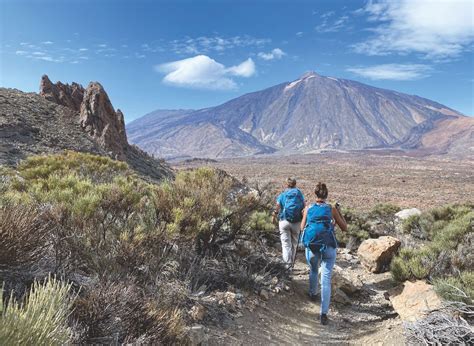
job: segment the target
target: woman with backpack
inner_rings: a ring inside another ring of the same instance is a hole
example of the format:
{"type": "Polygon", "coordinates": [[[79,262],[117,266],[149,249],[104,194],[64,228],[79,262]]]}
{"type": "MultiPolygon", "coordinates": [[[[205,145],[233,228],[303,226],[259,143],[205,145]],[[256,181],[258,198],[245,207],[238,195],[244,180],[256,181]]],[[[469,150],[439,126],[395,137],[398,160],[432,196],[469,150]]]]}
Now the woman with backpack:
{"type": "Polygon", "coordinates": [[[316,202],[308,206],[304,209],[301,227],[304,231],[303,242],[306,248],[306,259],[310,267],[309,282],[309,295],[311,300],[315,301],[317,296],[319,267],[321,267],[321,313],[320,318],[321,324],[326,325],[328,321],[327,313],[328,315],[331,292],[331,280],[332,272],[336,259],[336,253],[337,243],[334,231],[335,222],[340,227],[343,232],[347,231],[347,224],[337,209],[326,202],[328,195],[328,189],[324,183],[319,182],[315,187],[316,202]]]}

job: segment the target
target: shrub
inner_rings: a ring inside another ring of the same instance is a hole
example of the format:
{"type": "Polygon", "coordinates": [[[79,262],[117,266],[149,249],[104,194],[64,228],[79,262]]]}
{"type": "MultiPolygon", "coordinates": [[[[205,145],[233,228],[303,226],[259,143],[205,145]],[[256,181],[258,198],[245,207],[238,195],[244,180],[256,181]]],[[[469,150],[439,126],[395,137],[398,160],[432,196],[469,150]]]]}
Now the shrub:
{"type": "Polygon", "coordinates": [[[114,341],[121,343],[131,343],[145,336],[147,343],[155,343],[159,341],[166,344],[182,339],[184,335],[184,321],[181,314],[179,301],[174,301],[174,306],[168,306],[162,302],[159,296],[152,297],[145,295],[144,291],[133,282],[126,279],[119,281],[102,281],[76,299],[74,306],[74,311],[73,315],[84,332],[78,341],[82,343],[95,343],[100,341],[110,343],[114,341]]]}
{"type": "Polygon", "coordinates": [[[253,230],[260,231],[267,231],[274,230],[275,226],[272,221],[272,217],[268,212],[262,211],[257,211],[251,214],[249,222],[250,226],[253,230]]]}
{"type": "MultiPolygon", "coordinates": [[[[264,188],[257,189],[255,194],[246,194],[249,190],[221,171],[210,168],[202,168],[178,173],[175,181],[169,181],[156,185],[148,183],[130,172],[125,164],[87,154],[67,152],[63,154],[30,158],[23,162],[2,188],[5,193],[0,197],[0,224],[9,226],[6,239],[0,232],[0,250],[8,247],[40,259],[39,265],[43,271],[49,271],[71,279],[81,288],[73,317],[79,329],[75,342],[175,343],[184,341],[185,309],[189,306],[189,293],[205,283],[209,289],[225,288],[229,285],[250,289],[258,286],[255,276],[268,274],[283,275],[278,266],[265,256],[263,248],[255,248],[259,235],[269,229],[268,194],[264,188]],[[251,255],[243,254],[237,244],[251,250],[251,255]],[[47,246],[47,251],[38,251],[43,246],[47,246]],[[15,228],[16,223],[22,227],[21,231],[15,228]],[[23,224],[14,220],[22,217],[23,224]],[[45,234],[44,238],[33,238],[45,234]]],[[[13,255],[6,251],[0,253],[0,259],[10,266],[13,255]]]]}
{"type": "Polygon", "coordinates": [[[74,171],[79,177],[86,177],[96,183],[105,182],[109,182],[118,174],[133,174],[128,169],[127,164],[121,161],[116,161],[104,156],[100,156],[86,153],[82,153],[71,151],[64,151],[63,153],[54,155],[33,156],[26,159],[19,164],[18,170],[22,178],[31,183],[40,180],[46,179],[53,175],[65,176],[74,171]]]}
{"type": "Polygon", "coordinates": [[[400,211],[402,209],[399,207],[391,204],[387,204],[379,203],[369,212],[368,217],[371,218],[380,218],[384,219],[389,218],[394,218],[396,213],[400,211]]]}
{"type": "Polygon", "coordinates": [[[435,209],[427,213],[405,219],[404,227],[405,231],[413,232],[417,229],[429,235],[431,242],[419,249],[402,249],[398,255],[392,260],[391,270],[393,277],[398,281],[413,279],[442,279],[451,276],[453,280],[460,280],[459,274],[472,267],[472,258],[469,244],[473,241],[473,228],[474,212],[472,207],[455,205],[435,209]]]}
{"type": "MultiPolygon", "coordinates": [[[[25,303],[21,304],[16,301],[11,293],[8,304],[0,304],[0,344],[5,345],[62,345],[68,342],[71,337],[71,329],[68,327],[67,322],[73,300],[70,296],[71,285],[63,283],[55,279],[50,277],[44,284],[34,283],[25,303]]],[[[3,301],[2,290],[0,292],[0,303],[3,301]]]]}
{"type": "Polygon", "coordinates": [[[53,226],[45,217],[46,212],[40,212],[34,206],[14,205],[0,205],[0,268],[8,266],[15,266],[28,264],[33,262],[39,258],[47,245],[47,237],[53,226]]]}
{"type": "Polygon", "coordinates": [[[435,289],[437,293],[447,301],[462,302],[473,305],[474,299],[474,271],[466,271],[460,273],[459,277],[452,277],[442,278],[434,280],[435,289]]]}

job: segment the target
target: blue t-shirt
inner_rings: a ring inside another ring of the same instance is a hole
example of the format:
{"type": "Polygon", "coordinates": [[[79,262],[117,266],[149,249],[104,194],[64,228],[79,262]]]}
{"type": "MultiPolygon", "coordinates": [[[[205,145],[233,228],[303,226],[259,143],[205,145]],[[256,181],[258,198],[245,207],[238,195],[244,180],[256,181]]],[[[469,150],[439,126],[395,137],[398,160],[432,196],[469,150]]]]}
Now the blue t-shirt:
{"type": "Polygon", "coordinates": [[[280,194],[277,198],[277,202],[280,206],[279,216],[279,220],[283,220],[284,218],[283,211],[285,202],[286,194],[289,190],[296,189],[298,193],[298,194],[304,202],[304,196],[302,192],[297,188],[288,188],[280,194]]]}

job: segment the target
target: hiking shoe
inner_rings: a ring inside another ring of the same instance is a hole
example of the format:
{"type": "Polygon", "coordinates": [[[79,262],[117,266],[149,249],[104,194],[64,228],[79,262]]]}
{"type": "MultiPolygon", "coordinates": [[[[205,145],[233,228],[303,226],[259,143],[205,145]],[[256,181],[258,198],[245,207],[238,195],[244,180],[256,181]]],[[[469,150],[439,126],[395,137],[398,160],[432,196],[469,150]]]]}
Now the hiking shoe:
{"type": "Polygon", "coordinates": [[[321,314],[320,320],[322,325],[327,325],[328,323],[328,319],[327,314],[321,314]]]}

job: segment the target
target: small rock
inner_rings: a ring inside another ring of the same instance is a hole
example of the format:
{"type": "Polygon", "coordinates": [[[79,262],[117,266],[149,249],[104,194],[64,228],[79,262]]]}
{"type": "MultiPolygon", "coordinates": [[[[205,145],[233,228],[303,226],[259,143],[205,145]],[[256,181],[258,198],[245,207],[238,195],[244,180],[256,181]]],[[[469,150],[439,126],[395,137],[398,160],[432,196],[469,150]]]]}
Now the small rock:
{"type": "Polygon", "coordinates": [[[271,285],[277,285],[278,283],[278,278],[275,276],[274,276],[271,281],[271,283],[270,281],[271,285]]]}
{"type": "Polygon", "coordinates": [[[187,336],[189,341],[191,345],[203,345],[207,344],[208,338],[206,331],[206,329],[203,325],[197,324],[187,328],[187,336]]]}
{"type": "Polygon", "coordinates": [[[412,209],[404,209],[396,213],[395,216],[397,218],[400,220],[404,220],[413,215],[421,215],[421,211],[419,209],[415,208],[410,208],[412,209]]]}
{"type": "Polygon", "coordinates": [[[375,273],[379,273],[385,271],[400,246],[401,242],[396,238],[388,236],[383,236],[376,239],[367,239],[360,245],[357,253],[361,262],[368,271],[375,273]]]}
{"type": "Polygon", "coordinates": [[[269,292],[267,290],[263,289],[260,292],[260,297],[265,300],[268,300],[270,297],[269,292]]]}
{"type": "Polygon", "coordinates": [[[345,304],[346,305],[350,305],[352,304],[351,300],[343,291],[339,289],[335,289],[332,293],[332,300],[337,303],[345,304]]]}
{"type": "Polygon", "coordinates": [[[200,304],[197,304],[193,306],[189,312],[189,313],[191,317],[194,321],[199,322],[203,320],[206,314],[206,308],[200,304]]]}
{"type": "Polygon", "coordinates": [[[354,273],[350,270],[344,270],[339,266],[335,265],[332,274],[332,289],[335,290],[339,289],[345,293],[350,295],[358,292],[363,288],[363,284],[359,277],[354,273]]]}

